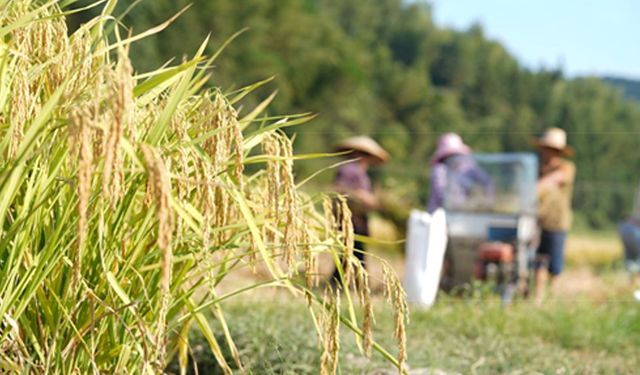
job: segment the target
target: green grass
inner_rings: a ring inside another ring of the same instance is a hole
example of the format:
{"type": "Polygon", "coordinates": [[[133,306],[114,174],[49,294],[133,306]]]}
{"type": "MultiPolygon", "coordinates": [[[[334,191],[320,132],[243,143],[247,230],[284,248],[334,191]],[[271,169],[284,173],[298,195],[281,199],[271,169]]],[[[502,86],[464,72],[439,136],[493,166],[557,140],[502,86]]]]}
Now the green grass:
{"type": "MultiPolygon", "coordinates": [[[[630,301],[615,300],[599,303],[588,300],[557,302],[538,308],[524,300],[505,309],[494,298],[465,300],[444,297],[433,309],[426,311],[414,309],[408,329],[409,364],[412,369],[428,367],[441,369],[448,372],[467,374],[530,373],[595,374],[634,373],[640,366],[637,350],[640,345],[640,306],[630,301]]],[[[315,374],[318,370],[320,353],[310,320],[304,318],[304,306],[282,298],[276,299],[261,299],[233,301],[226,306],[233,334],[248,368],[255,374],[315,374]]],[[[341,343],[342,347],[340,368],[342,374],[367,374],[381,369],[393,371],[376,353],[370,361],[361,356],[351,335],[343,334],[341,343]]],[[[391,312],[378,303],[375,339],[389,347],[393,346],[392,328],[394,319],[391,312]]],[[[203,350],[199,359],[201,373],[215,373],[213,362],[203,350]]]]}

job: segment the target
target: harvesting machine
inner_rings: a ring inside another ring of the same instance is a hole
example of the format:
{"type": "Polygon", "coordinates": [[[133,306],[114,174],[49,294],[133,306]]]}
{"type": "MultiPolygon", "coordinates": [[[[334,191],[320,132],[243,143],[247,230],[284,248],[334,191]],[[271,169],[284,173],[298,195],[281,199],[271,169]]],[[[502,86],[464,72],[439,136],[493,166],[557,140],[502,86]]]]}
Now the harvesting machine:
{"type": "Polygon", "coordinates": [[[530,264],[534,256],[537,237],[536,206],[537,158],[531,153],[500,153],[498,154],[475,154],[450,158],[447,162],[447,193],[445,197],[445,206],[449,239],[441,285],[446,288],[455,288],[467,284],[474,279],[494,281],[503,301],[510,301],[514,294],[520,292],[526,295],[528,291],[530,275],[530,264]],[[472,168],[475,173],[468,173],[472,168]],[[467,167],[461,168],[464,163],[467,167]]]}

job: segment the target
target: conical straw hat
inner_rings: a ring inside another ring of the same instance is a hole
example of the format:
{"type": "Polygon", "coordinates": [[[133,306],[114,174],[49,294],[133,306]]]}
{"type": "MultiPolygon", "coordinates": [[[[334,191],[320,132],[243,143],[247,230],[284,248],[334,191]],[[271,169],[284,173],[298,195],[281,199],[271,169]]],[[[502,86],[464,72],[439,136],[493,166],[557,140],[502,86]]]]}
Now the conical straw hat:
{"type": "Polygon", "coordinates": [[[365,136],[356,136],[347,139],[339,143],[336,147],[336,151],[340,152],[347,151],[356,151],[364,153],[374,157],[378,163],[386,163],[389,159],[389,153],[381,147],[376,141],[369,137],[365,136]]]}

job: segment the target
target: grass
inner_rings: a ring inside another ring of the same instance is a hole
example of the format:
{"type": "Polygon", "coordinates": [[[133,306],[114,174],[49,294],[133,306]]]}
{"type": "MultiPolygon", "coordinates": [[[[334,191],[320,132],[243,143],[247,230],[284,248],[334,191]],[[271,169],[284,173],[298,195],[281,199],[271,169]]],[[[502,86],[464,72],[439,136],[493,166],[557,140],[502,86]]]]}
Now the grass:
{"type": "MultiPolygon", "coordinates": [[[[568,249],[568,268],[560,282],[557,299],[549,301],[540,308],[527,301],[519,300],[507,309],[503,308],[497,299],[484,288],[467,294],[467,299],[442,296],[433,309],[426,311],[412,308],[407,333],[407,346],[410,368],[438,368],[450,373],[471,374],[498,374],[503,373],[526,374],[582,374],[635,373],[640,363],[636,353],[640,343],[640,307],[630,297],[630,287],[626,276],[618,266],[617,238],[615,232],[599,233],[571,233],[568,249]]],[[[257,296],[247,300],[230,300],[225,307],[229,313],[234,336],[251,372],[257,374],[315,374],[319,365],[320,350],[309,322],[303,318],[304,306],[275,292],[267,297],[257,296]],[[290,323],[285,328],[279,324],[284,318],[290,323]]],[[[369,360],[361,355],[353,338],[348,335],[341,335],[340,373],[345,374],[378,374],[394,373],[391,367],[377,354],[369,360]]],[[[393,313],[375,297],[377,327],[373,337],[386,346],[392,346],[393,313]]],[[[403,258],[398,250],[379,245],[374,247],[377,255],[387,259],[398,270],[402,270],[403,258]]],[[[397,240],[398,236],[389,223],[374,218],[375,238],[386,241],[397,240]]],[[[210,357],[201,351],[197,356],[201,373],[216,373],[216,366],[210,357]]],[[[375,268],[371,272],[375,281],[379,272],[375,268]]],[[[198,341],[198,334],[194,332],[194,340],[198,341]]]]}
{"type": "MultiPolygon", "coordinates": [[[[445,297],[430,311],[415,310],[411,312],[407,341],[410,367],[414,369],[423,368],[438,368],[448,373],[479,374],[521,373],[574,374],[634,373],[640,365],[637,349],[640,345],[640,310],[634,302],[615,299],[602,303],[587,299],[551,303],[539,308],[525,301],[503,308],[498,301],[490,298],[466,300],[445,297]]],[[[249,359],[248,367],[254,374],[316,374],[318,366],[319,350],[309,321],[303,318],[305,306],[277,298],[232,301],[226,306],[240,351],[249,359]],[[283,318],[289,322],[285,327],[281,325],[283,318]]],[[[354,340],[346,335],[341,338],[340,374],[367,374],[382,370],[391,371],[391,367],[375,354],[370,361],[360,355],[354,340]]],[[[378,302],[376,312],[379,328],[373,335],[383,343],[390,343],[394,340],[387,333],[393,324],[393,314],[378,302]]],[[[213,363],[204,356],[200,367],[201,373],[215,373],[213,363]]]]}

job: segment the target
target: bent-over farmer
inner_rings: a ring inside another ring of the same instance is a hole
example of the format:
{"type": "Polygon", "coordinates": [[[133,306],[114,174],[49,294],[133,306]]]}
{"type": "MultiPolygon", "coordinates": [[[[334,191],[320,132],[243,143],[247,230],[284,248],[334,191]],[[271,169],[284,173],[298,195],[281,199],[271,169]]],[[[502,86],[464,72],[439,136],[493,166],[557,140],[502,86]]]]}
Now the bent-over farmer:
{"type": "MultiPolygon", "coordinates": [[[[363,136],[356,136],[345,140],[336,147],[337,152],[346,152],[345,157],[350,161],[338,167],[334,183],[334,187],[336,191],[346,196],[348,205],[352,213],[352,222],[355,235],[369,236],[368,215],[369,211],[377,209],[379,202],[373,191],[372,184],[368,171],[371,166],[382,164],[388,161],[389,155],[378,143],[369,137],[363,136]]],[[[354,241],[355,255],[364,265],[365,250],[364,244],[360,241],[354,241]]],[[[336,268],[331,279],[339,280],[339,274],[336,268]]]]}

